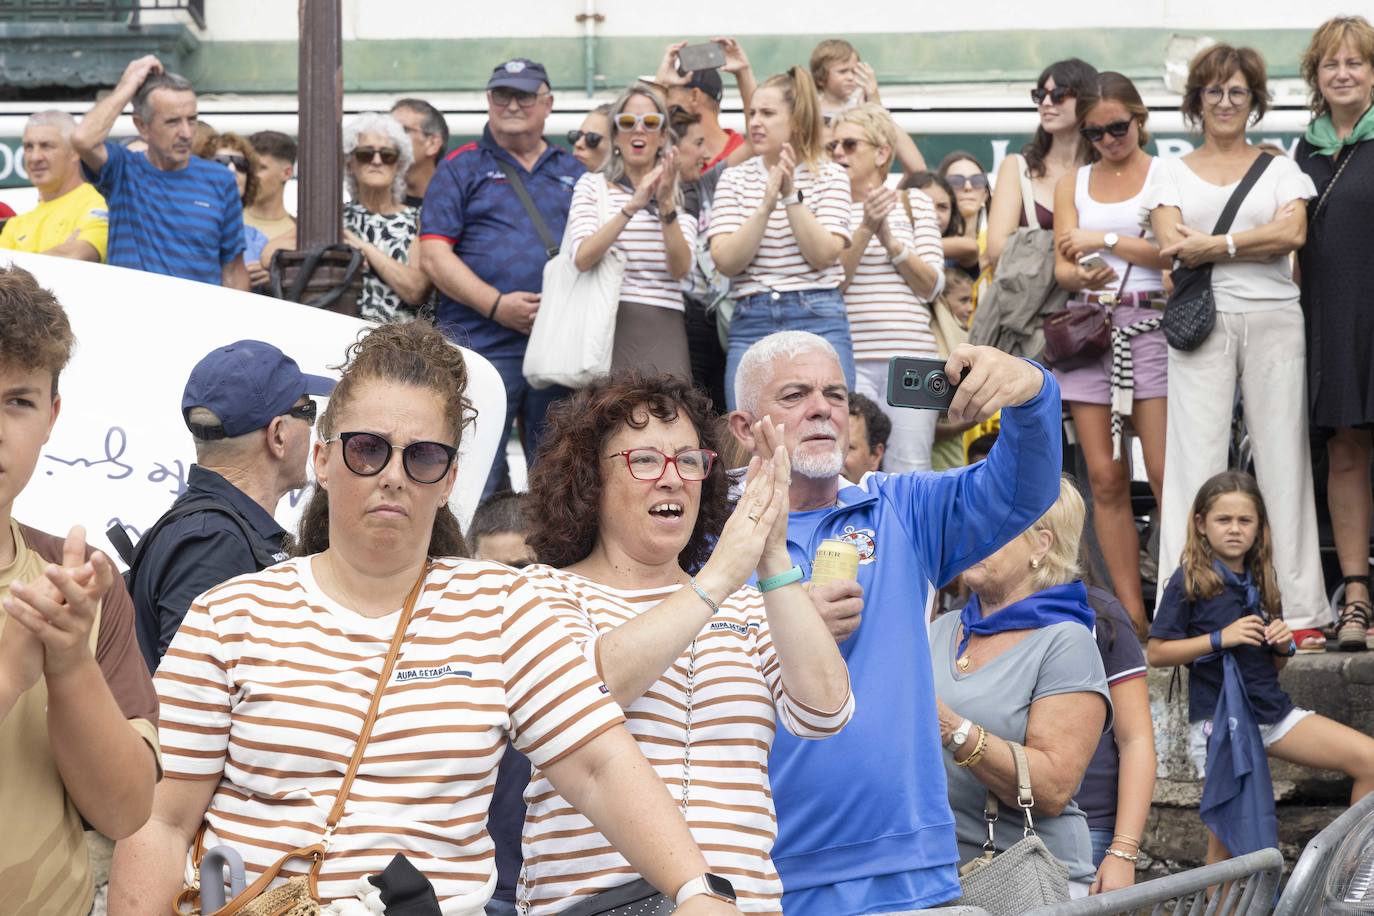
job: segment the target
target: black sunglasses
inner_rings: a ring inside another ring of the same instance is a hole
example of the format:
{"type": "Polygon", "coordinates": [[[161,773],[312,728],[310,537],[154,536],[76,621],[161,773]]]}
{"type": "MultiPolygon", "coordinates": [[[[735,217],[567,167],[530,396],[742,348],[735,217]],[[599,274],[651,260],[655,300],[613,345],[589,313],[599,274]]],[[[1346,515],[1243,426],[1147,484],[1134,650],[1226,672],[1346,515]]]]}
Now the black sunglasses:
{"type": "Polygon", "coordinates": [[[318,409],[317,403],[312,399],[308,399],[305,403],[296,405],[289,409],[285,415],[305,421],[308,425],[313,427],[317,417],[318,409]]]}
{"type": "Polygon", "coordinates": [[[398,150],[391,148],[357,147],[352,154],[356,162],[365,165],[371,164],[376,156],[380,156],[383,165],[393,165],[398,161],[400,154],[398,150]]]}
{"type": "Polygon", "coordinates": [[[603,139],[603,135],[595,132],[586,132],[579,130],[573,130],[568,132],[566,136],[570,145],[576,145],[579,140],[585,140],[586,146],[590,149],[597,149],[603,139]]]}
{"type": "Polygon", "coordinates": [[[230,166],[242,174],[247,174],[248,168],[248,160],[246,156],[239,154],[218,154],[213,157],[213,161],[221,165],[230,166]]]}
{"type": "Polygon", "coordinates": [[[1030,90],[1030,95],[1035,105],[1040,106],[1047,97],[1055,105],[1062,104],[1065,98],[1076,97],[1076,93],[1071,87],[1056,87],[1051,90],[1038,87],[1030,90]]]}
{"type": "Polygon", "coordinates": [[[345,466],[357,476],[377,476],[387,466],[394,451],[401,450],[403,467],[408,477],[418,484],[433,484],[442,479],[452,466],[457,454],[457,448],[440,442],[418,441],[403,447],[393,445],[381,435],[365,432],[345,432],[324,441],[326,445],[335,441],[341,442],[345,466]]]}
{"type": "Polygon", "coordinates": [[[956,191],[960,191],[966,188],[977,190],[983,190],[989,188],[989,178],[984,174],[978,174],[967,176],[947,174],[946,179],[952,188],[956,191]]]}
{"type": "Polygon", "coordinates": [[[1102,141],[1105,135],[1109,134],[1114,138],[1123,138],[1128,134],[1133,123],[1132,119],[1113,122],[1101,127],[1082,127],[1079,131],[1080,135],[1091,143],[1096,143],[1102,141]]]}

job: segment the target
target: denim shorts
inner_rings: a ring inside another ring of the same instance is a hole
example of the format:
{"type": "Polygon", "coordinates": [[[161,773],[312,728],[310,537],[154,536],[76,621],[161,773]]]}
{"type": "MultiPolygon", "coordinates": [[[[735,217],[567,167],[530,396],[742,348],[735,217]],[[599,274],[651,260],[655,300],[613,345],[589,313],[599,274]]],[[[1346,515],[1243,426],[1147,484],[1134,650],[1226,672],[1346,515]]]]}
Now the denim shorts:
{"type": "MultiPolygon", "coordinates": [[[[1190,723],[1189,731],[1189,758],[1193,762],[1198,779],[1204,779],[1206,774],[1207,744],[1212,732],[1212,720],[1208,719],[1190,723]]],[[[1266,749],[1286,736],[1303,719],[1314,714],[1313,710],[1295,707],[1278,722],[1271,724],[1262,724],[1258,725],[1263,744],[1266,749]]]]}
{"type": "Polygon", "coordinates": [[[730,326],[726,365],[725,392],[729,409],[735,409],[734,380],[738,366],[746,350],[753,344],[773,333],[786,330],[808,331],[825,339],[836,349],[848,389],[853,390],[855,386],[855,371],[848,317],[842,294],[838,289],[810,289],[797,291],[766,291],[736,299],[730,326]]]}

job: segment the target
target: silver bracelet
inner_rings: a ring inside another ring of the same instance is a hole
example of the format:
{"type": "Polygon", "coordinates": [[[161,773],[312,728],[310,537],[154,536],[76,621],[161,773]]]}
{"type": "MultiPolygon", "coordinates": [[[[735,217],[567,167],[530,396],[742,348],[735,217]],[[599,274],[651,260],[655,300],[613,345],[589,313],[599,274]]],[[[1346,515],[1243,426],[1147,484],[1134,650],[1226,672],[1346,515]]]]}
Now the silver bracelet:
{"type": "Polygon", "coordinates": [[[1139,854],[1130,854],[1114,848],[1109,847],[1105,850],[1106,854],[1125,860],[1133,864],[1138,862],[1139,858],[1139,854]]]}
{"type": "Polygon", "coordinates": [[[890,262],[895,266],[899,266],[907,260],[912,254],[912,250],[909,246],[903,245],[899,253],[891,257],[890,262]]]}
{"type": "Polygon", "coordinates": [[[710,607],[713,615],[720,611],[720,607],[698,584],[695,577],[691,577],[689,581],[691,587],[701,599],[704,602],[710,607]]]}

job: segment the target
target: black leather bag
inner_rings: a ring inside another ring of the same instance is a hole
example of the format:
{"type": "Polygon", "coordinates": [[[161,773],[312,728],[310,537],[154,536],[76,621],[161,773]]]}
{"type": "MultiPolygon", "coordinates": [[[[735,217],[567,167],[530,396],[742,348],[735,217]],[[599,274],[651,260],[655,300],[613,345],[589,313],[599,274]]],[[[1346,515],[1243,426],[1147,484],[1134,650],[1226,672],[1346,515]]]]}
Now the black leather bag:
{"type": "Polygon", "coordinates": [[[362,290],[364,260],[361,252],[345,244],[325,245],[299,251],[278,250],[273,256],[269,268],[271,295],[277,298],[356,317],[360,316],[359,302],[362,290]]]}
{"type": "MultiPolygon", "coordinates": [[[[1189,267],[1176,260],[1171,271],[1173,289],[1168,299],[1161,325],[1169,345],[1177,350],[1190,351],[1197,349],[1210,335],[1215,325],[1215,301],[1211,283],[1214,264],[1210,263],[1189,267]]],[[[1211,234],[1220,235],[1228,232],[1243,201],[1273,159],[1269,153],[1261,153],[1248,170],[1226,204],[1211,234]]]]}
{"type": "Polygon", "coordinates": [[[675,910],[675,904],[644,879],[638,879],[630,883],[595,895],[563,911],[559,916],[666,916],[675,910]]]}

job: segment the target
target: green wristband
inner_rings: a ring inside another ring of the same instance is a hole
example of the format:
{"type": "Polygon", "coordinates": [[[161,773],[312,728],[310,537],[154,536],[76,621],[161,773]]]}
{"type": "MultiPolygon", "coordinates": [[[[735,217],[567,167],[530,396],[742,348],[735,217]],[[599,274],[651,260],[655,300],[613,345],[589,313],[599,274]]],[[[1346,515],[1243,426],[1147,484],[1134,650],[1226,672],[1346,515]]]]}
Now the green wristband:
{"type": "Polygon", "coordinates": [[[763,594],[801,580],[804,575],[800,566],[795,565],[789,569],[759,582],[757,588],[763,594]]]}

